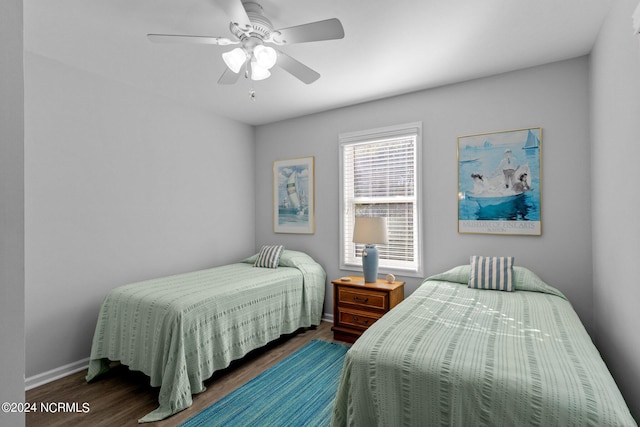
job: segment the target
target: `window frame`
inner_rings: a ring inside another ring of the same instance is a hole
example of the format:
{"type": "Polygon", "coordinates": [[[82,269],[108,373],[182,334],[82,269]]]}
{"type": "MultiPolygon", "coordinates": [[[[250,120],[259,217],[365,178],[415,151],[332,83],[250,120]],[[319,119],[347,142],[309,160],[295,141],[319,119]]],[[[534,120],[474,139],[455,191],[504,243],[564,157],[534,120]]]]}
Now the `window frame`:
{"type": "Polygon", "coordinates": [[[341,270],[356,271],[362,271],[361,259],[357,257],[348,260],[346,252],[353,243],[345,241],[352,238],[353,230],[346,230],[346,224],[354,222],[347,220],[346,215],[354,211],[351,205],[347,206],[347,202],[345,194],[345,167],[344,160],[346,147],[358,144],[374,143],[385,139],[404,138],[415,135],[414,170],[414,220],[414,254],[415,262],[413,267],[401,267],[389,265],[385,259],[379,258],[379,272],[383,274],[392,273],[412,277],[422,277],[424,269],[423,257],[422,198],[422,122],[407,123],[360,131],[339,133],[339,227],[340,249],[339,254],[341,270]]]}

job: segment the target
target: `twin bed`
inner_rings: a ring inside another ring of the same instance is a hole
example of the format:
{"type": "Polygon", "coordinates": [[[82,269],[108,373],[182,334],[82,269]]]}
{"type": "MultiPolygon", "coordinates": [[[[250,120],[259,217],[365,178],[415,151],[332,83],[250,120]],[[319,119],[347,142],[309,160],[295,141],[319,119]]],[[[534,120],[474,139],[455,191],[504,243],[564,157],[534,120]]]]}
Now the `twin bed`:
{"type": "MultiPolygon", "coordinates": [[[[477,425],[496,426],[636,426],[618,388],[576,314],[563,294],[523,267],[510,268],[515,293],[468,288],[472,270],[468,264],[426,279],[421,287],[372,326],[354,344],[346,355],[331,422],[332,426],[430,426],[434,425],[465,426],[477,425]]],[[[118,361],[149,376],[151,385],[159,387],[159,407],[139,421],[159,421],[192,405],[192,394],[204,391],[203,382],[214,372],[284,334],[321,323],[326,276],[321,266],[303,252],[283,251],[273,268],[255,268],[257,255],[235,264],[122,286],[109,293],[101,307],[91,352],[88,382],[109,369],[109,361],[118,361]]]]}
{"type": "Polygon", "coordinates": [[[118,361],[133,370],[141,371],[150,377],[151,386],[159,387],[159,407],[138,421],[145,422],[161,420],[192,405],[192,395],[204,391],[203,381],[207,379],[216,371],[227,367],[233,361],[285,334],[292,333],[301,328],[319,324],[321,320],[326,278],[325,270],[309,256],[301,252],[284,250],[271,268],[254,267],[258,254],[239,263],[137,283],[116,288],[107,295],[101,307],[92,345],[87,381],[92,380],[109,369],[109,361],[118,361]]]}
{"type": "Polygon", "coordinates": [[[332,426],[441,426],[637,426],[601,357],[570,304],[559,291],[541,281],[535,274],[524,268],[513,267],[514,293],[468,288],[471,267],[467,264],[428,279],[413,294],[375,323],[359,338],[346,355],[332,421],[332,426]]]}

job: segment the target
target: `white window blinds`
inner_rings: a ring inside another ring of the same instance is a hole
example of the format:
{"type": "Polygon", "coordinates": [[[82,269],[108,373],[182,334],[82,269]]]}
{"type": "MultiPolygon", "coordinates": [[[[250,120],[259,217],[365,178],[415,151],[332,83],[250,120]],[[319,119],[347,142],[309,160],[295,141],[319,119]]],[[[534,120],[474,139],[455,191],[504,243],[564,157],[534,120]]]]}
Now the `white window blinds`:
{"type": "Polygon", "coordinates": [[[363,216],[382,217],[387,218],[389,241],[388,245],[377,245],[379,252],[379,264],[381,271],[392,270],[421,273],[420,263],[419,190],[419,149],[421,137],[421,122],[400,126],[340,135],[341,187],[341,268],[360,268],[363,245],[352,242],[355,217],[363,216]]]}

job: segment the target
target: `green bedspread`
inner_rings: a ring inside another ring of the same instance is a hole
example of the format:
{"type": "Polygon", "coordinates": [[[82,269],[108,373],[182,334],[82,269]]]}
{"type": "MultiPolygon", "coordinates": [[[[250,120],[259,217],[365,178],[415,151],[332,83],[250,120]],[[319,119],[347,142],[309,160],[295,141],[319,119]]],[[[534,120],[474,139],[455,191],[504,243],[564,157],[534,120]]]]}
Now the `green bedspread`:
{"type": "Polygon", "coordinates": [[[239,263],[122,286],[111,291],[102,303],[92,345],[87,382],[109,369],[109,361],[119,361],[133,370],[140,371],[148,375],[152,386],[159,387],[159,408],[143,417],[140,422],[156,421],[167,417],[192,405],[192,394],[204,391],[203,381],[210,377],[214,371],[225,368],[233,361],[285,334],[320,323],[324,299],[326,275],[322,267],[304,253],[284,250],[278,269],[252,267],[253,257],[239,263]]]}
{"type": "Polygon", "coordinates": [[[469,266],[462,266],[428,279],[412,295],[374,324],[355,343],[346,356],[332,421],[332,426],[442,426],[636,426],[623,398],[601,357],[570,304],[559,291],[543,282],[529,270],[516,267],[514,273],[516,292],[469,289],[466,285],[469,277],[469,266]]]}

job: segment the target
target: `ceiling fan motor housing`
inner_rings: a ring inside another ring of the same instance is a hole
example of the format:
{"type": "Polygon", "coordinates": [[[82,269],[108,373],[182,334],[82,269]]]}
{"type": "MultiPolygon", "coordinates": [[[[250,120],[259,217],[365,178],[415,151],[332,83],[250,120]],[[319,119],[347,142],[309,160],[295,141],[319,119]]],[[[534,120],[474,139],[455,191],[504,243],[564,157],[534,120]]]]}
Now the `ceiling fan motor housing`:
{"type": "MultiPolygon", "coordinates": [[[[273,29],[273,25],[270,20],[263,15],[263,9],[260,4],[253,2],[242,2],[251,24],[251,28],[244,29],[232,22],[230,25],[230,30],[244,45],[246,40],[256,38],[260,40],[260,42],[270,39],[273,29]]],[[[257,43],[253,42],[251,47],[262,43],[257,43]]]]}

